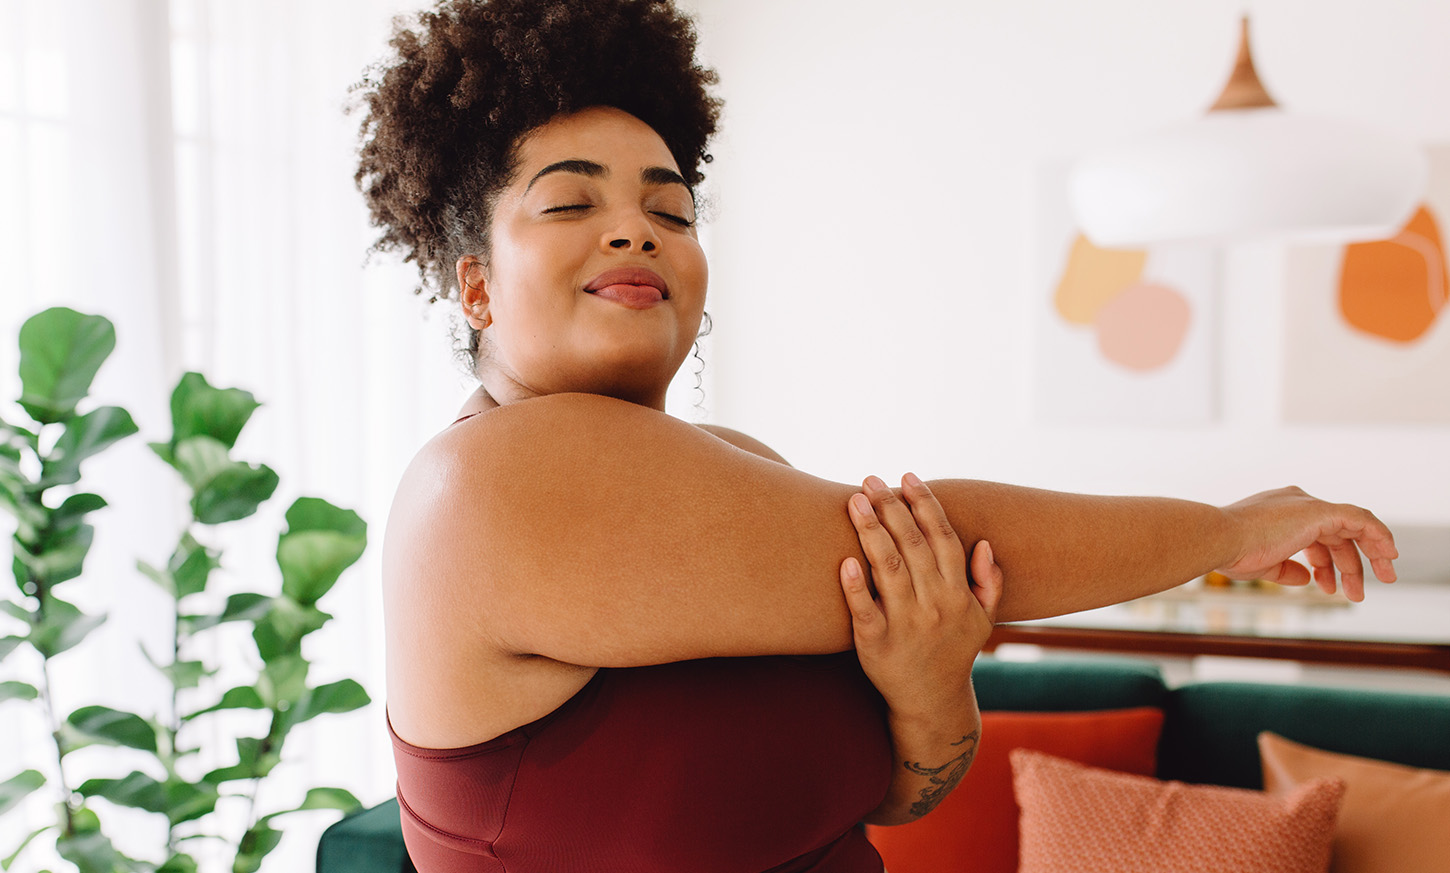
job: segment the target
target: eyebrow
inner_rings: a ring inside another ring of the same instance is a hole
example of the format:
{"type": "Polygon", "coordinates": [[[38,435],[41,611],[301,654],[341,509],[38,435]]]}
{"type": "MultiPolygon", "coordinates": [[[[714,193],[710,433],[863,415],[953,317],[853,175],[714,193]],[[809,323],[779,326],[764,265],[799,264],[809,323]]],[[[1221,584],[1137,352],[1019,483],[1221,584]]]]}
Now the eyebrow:
{"type": "MultiPolygon", "coordinates": [[[[560,172],[572,173],[594,178],[606,176],[610,173],[607,168],[597,162],[581,159],[568,159],[549,164],[536,173],[530,180],[525,189],[525,194],[540,179],[549,174],[560,172]]],[[[678,184],[690,191],[690,186],[680,174],[665,167],[653,166],[642,169],[640,175],[641,182],[648,185],[657,185],[678,184]]]]}

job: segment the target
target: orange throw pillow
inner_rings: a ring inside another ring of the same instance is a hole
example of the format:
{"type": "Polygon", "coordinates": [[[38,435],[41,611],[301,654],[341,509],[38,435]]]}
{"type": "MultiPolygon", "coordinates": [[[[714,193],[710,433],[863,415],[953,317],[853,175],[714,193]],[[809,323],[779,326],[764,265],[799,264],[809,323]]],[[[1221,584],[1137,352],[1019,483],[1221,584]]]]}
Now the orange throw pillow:
{"type": "Polygon", "coordinates": [[[1258,738],[1266,790],[1286,791],[1317,778],[1338,777],[1348,786],[1337,824],[1331,870],[1335,873],[1426,873],[1450,871],[1450,772],[1415,768],[1383,761],[1323,751],[1265,731],[1258,738]]]}
{"type": "Polygon", "coordinates": [[[934,811],[913,823],[890,827],[870,826],[867,832],[891,873],[951,873],[958,870],[974,873],[1016,873],[1018,860],[1018,807],[1012,795],[1012,773],[1007,754],[1018,748],[1036,749],[1097,766],[1147,775],[1156,770],[1156,750],[1163,721],[1163,711],[1150,707],[1086,712],[984,712],[981,742],[974,763],[960,785],[934,811]]]}
{"type": "Polygon", "coordinates": [[[1321,873],[1328,868],[1336,814],[1345,789],[1343,780],[1314,779],[1284,797],[1238,788],[1170,782],[1088,767],[1028,750],[1011,752],[1015,788],[1021,808],[1021,873],[1123,873],[1128,870],[1161,873],[1321,873]]]}

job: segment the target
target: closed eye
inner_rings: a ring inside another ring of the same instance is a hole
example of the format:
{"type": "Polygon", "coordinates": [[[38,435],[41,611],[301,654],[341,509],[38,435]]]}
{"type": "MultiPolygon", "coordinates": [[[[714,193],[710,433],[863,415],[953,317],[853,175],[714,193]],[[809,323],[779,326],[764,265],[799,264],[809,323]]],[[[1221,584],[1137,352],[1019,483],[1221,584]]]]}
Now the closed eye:
{"type": "Polygon", "coordinates": [[[547,208],[543,210],[543,214],[553,214],[574,211],[584,210],[591,207],[587,204],[571,204],[567,205],[561,205],[547,208]]]}
{"type": "Polygon", "coordinates": [[[681,227],[693,227],[695,223],[694,221],[672,213],[657,211],[651,213],[681,227]]]}

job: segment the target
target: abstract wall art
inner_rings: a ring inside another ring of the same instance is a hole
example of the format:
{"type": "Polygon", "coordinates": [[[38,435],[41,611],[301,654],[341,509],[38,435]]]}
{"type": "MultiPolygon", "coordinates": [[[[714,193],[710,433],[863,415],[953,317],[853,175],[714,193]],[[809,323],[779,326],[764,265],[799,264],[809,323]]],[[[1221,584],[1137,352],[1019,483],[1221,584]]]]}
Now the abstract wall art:
{"type": "Polygon", "coordinates": [[[1450,238],[1450,145],[1429,148],[1430,180],[1426,197],[1400,231],[1390,239],[1342,246],[1296,248],[1289,253],[1286,268],[1287,306],[1283,400],[1285,420],[1302,423],[1424,424],[1450,423],[1450,270],[1446,270],[1450,238]]]}
{"type": "Polygon", "coordinates": [[[1066,167],[1054,167],[1040,178],[1034,263],[1038,272],[1031,302],[1036,339],[1034,355],[1035,407],[1037,419],[1047,423],[1118,425],[1200,425],[1217,418],[1216,292],[1219,281],[1219,255],[1209,247],[1161,246],[1146,250],[1105,249],[1094,245],[1075,227],[1066,192],[1066,167]]]}

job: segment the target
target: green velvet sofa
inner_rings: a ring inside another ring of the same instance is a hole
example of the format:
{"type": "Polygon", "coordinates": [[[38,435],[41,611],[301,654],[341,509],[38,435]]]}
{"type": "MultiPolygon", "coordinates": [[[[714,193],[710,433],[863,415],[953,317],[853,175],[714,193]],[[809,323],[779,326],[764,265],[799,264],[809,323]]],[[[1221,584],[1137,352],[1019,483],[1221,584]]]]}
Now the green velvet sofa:
{"type": "MultiPolygon", "coordinates": [[[[1266,729],[1304,744],[1331,751],[1450,771],[1450,697],[1369,690],[1266,684],[1207,682],[1168,689],[1155,665],[1139,660],[1051,660],[1029,663],[1001,661],[984,656],[973,674],[982,709],[1017,711],[1077,711],[1152,706],[1165,710],[1165,721],[1159,749],[1159,778],[1251,788],[1261,788],[1257,734],[1266,729]]],[[[403,846],[396,799],[334,823],[322,836],[318,852],[318,873],[396,873],[413,870],[403,846]]]]}

